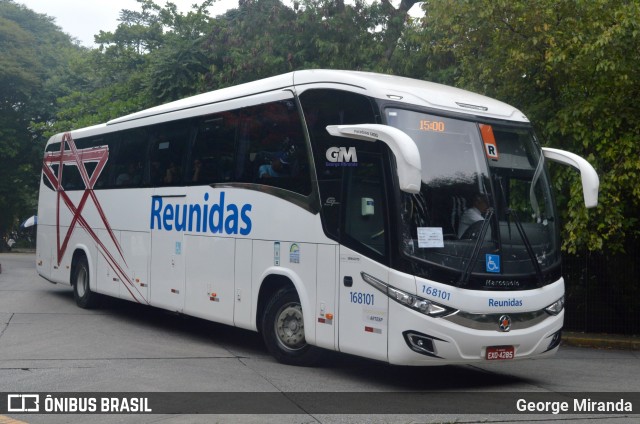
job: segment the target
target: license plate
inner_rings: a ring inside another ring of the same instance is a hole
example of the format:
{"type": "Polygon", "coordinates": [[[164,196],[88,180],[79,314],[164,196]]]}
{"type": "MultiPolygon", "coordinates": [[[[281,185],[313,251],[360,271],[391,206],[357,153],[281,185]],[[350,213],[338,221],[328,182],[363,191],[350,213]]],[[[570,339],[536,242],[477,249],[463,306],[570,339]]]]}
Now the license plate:
{"type": "Polygon", "coordinates": [[[515,358],[515,350],[514,346],[491,346],[486,348],[486,360],[509,360],[515,358]]]}

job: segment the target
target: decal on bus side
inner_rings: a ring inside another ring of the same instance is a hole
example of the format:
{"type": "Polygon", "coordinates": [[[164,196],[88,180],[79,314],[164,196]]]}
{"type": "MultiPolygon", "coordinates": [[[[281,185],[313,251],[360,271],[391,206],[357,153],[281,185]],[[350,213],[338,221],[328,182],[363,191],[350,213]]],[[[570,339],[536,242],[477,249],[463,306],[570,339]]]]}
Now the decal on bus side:
{"type": "MultiPolygon", "coordinates": [[[[121,282],[134,300],[140,303],[149,303],[144,294],[139,291],[131,277],[129,277],[122,248],[108,220],[94,189],[95,184],[104,169],[109,157],[109,147],[106,145],[92,148],[78,149],[70,132],[63,133],[59,152],[46,152],[43,163],[43,174],[54,188],[57,196],[56,220],[57,248],[57,264],[60,265],[69,245],[72,234],[79,227],[84,229],[91,239],[95,241],[99,253],[106,261],[109,267],[117,275],[117,279],[121,282]],[[83,195],[76,206],[64,189],[61,182],[63,166],[76,166],[81,177],[84,187],[83,195]],[[109,236],[102,241],[84,214],[84,209],[90,198],[109,236]],[[68,228],[61,244],[60,209],[60,204],[64,204],[72,216],[71,223],[68,228]],[[115,246],[117,253],[106,247],[109,240],[115,246]],[[87,164],[96,163],[93,172],[89,172],[87,164]],[[53,166],[57,164],[59,168],[54,172],[53,166]]],[[[138,282],[142,288],[147,285],[138,282]]]]}
{"type": "Polygon", "coordinates": [[[345,147],[330,147],[326,152],[325,156],[327,160],[326,165],[331,167],[342,166],[357,166],[358,162],[356,148],[352,147],[347,148],[345,147]]]}
{"type": "Polygon", "coordinates": [[[219,233],[248,235],[253,227],[249,214],[252,208],[252,204],[245,204],[240,207],[232,202],[225,207],[225,192],[220,192],[218,203],[208,204],[210,194],[204,193],[204,204],[164,204],[162,197],[153,197],[151,205],[150,226],[151,231],[155,229],[169,231],[189,231],[219,233]]]}

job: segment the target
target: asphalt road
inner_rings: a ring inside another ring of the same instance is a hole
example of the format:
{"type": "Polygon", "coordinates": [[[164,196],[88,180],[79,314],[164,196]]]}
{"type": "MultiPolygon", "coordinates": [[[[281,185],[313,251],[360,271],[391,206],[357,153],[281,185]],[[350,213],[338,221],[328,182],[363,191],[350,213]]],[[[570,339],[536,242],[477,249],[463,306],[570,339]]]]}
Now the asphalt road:
{"type": "MultiPolygon", "coordinates": [[[[324,362],[318,367],[304,368],[281,365],[268,355],[258,334],[193,318],[179,316],[160,310],[111,299],[95,310],[84,310],[76,307],[70,286],[52,285],[36,275],[33,254],[0,254],[0,393],[45,392],[260,392],[280,394],[295,393],[366,393],[435,391],[439,402],[464,392],[518,394],[525,397],[531,392],[562,397],[564,393],[614,392],[622,394],[640,392],[640,352],[590,349],[563,346],[554,359],[490,363],[484,365],[417,368],[392,366],[336,353],[328,353],[324,362]]],[[[331,406],[321,413],[304,411],[285,415],[242,414],[222,415],[35,415],[13,413],[0,415],[0,423],[21,421],[33,423],[87,423],[276,422],[294,423],[375,422],[419,423],[432,422],[535,422],[546,421],[640,423],[640,402],[633,404],[634,413],[618,412],[594,415],[553,415],[549,414],[513,415],[459,413],[446,415],[392,414],[330,414],[331,406]]]]}

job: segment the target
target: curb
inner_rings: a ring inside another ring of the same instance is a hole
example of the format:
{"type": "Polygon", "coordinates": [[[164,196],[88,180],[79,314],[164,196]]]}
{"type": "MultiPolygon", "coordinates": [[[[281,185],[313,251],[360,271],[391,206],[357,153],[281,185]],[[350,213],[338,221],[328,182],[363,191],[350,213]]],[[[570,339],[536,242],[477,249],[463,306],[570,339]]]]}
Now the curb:
{"type": "Polygon", "coordinates": [[[562,334],[562,341],[563,345],[579,347],[585,347],[607,349],[627,350],[640,351],[640,338],[632,336],[613,335],[605,334],[591,334],[567,332],[562,334]]]}

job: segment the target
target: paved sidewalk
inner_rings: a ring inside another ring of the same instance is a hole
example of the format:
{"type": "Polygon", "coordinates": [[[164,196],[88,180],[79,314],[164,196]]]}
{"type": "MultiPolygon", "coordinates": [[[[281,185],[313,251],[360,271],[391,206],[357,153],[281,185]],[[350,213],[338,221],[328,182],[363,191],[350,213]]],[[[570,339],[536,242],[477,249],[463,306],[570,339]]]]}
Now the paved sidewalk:
{"type": "Polygon", "coordinates": [[[608,349],[617,349],[632,350],[636,351],[640,350],[640,337],[636,336],[630,336],[605,334],[581,333],[577,332],[563,332],[562,337],[563,344],[572,346],[608,349]]]}

